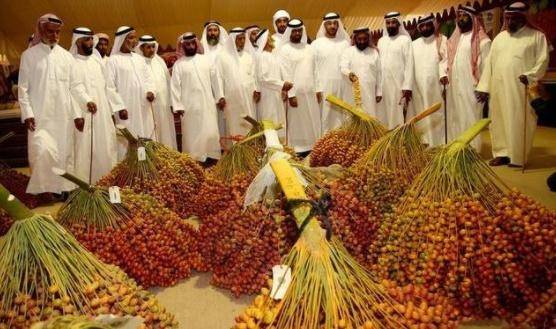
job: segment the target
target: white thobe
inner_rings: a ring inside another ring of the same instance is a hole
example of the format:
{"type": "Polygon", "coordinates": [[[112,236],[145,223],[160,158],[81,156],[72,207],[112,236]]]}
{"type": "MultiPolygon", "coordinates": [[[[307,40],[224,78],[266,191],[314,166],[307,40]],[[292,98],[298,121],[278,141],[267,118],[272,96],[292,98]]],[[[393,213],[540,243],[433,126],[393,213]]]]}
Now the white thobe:
{"type": "MultiPolygon", "coordinates": [[[[204,49],[204,53],[208,58],[212,65],[216,65],[216,59],[222,51],[223,45],[219,43],[218,45],[212,46],[210,45],[204,49]]],[[[226,126],[225,115],[223,111],[217,109],[219,132],[220,136],[226,136],[226,126]]],[[[220,86],[220,90],[224,87],[220,86]]],[[[220,84],[223,82],[219,81],[220,84]]]]}
{"type": "Polygon", "coordinates": [[[73,67],[73,73],[76,79],[82,82],[84,89],[84,93],[72,91],[73,101],[77,111],[86,122],[82,133],[75,129],[75,175],[88,182],[91,177],[90,184],[94,184],[117,164],[117,149],[116,130],[112,118],[112,110],[109,104],[102,61],[93,55],[87,56],[75,55],[75,63],[73,67]],[[98,111],[91,115],[86,106],[90,102],[95,102],[98,111]],[[91,140],[93,149],[91,155],[91,140]]]}
{"type": "Polygon", "coordinates": [[[414,61],[414,76],[413,99],[408,114],[408,118],[413,117],[436,103],[442,103],[442,108],[436,112],[420,121],[417,126],[418,130],[422,133],[424,142],[431,146],[437,146],[445,143],[444,107],[442,95],[442,86],[440,83],[440,79],[447,76],[447,38],[443,35],[440,36],[440,46],[438,46],[436,37],[434,35],[427,38],[422,37],[414,41],[412,45],[414,61]]]}
{"type": "MultiPolygon", "coordinates": [[[[109,101],[114,112],[126,109],[128,113],[128,120],[121,120],[118,114],[115,115],[116,122],[124,126],[134,135],[138,137],[151,138],[155,136],[152,106],[146,98],[148,92],[155,92],[153,81],[151,75],[143,57],[135,53],[119,53],[110,56],[106,64],[105,69],[107,88],[111,89],[110,95],[116,95],[116,97],[111,97],[109,101]]],[[[121,137],[118,140],[118,159],[123,159],[127,150],[127,141],[121,137]]]]}
{"type": "Polygon", "coordinates": [[[164,60],[157,55],[152,58],[145,59],[150,70],[155,88],[155,99],[153,103],[154,117],[156,125],[156,140],[161,143],[172,149],[177,150],[177,144],[174,117],[170,106],[170,74],[164,60]]]}
{"type": "Polygon", "coordinates": [[[242,118],[247,115],[256,118],[256,112],[253,98],[253,94],[256,89],[255,76],[255,68],[252,56],[244,51],[238,52],[238,61],[228,54],[222,51],[216,59],[216,66],[219,73],[218,75],[221,80],[222,92],[226,101],[226,105],[224,112],[226,123],[226,136],[246,135],[252,126],[242,118]]]}
{"type": "MultiPolygon", "coordinates": [[[[316,90],[323,92],[323,97],[330,95],[335,95],[341,98],[348,86],[349,79],[345,78],[340,71],[340,58],[344,50],[351,46],[347,40],[338,40],[325,37],[321,37],[314,41],[311,45],[314,51],[316,58],[316,69],[320,84],[316,90]]],[[[321,105],[322,112],[321,115],[321,130],[323,134],[332,129],[339,127],[347,117],[345,112],[341,109],[329,102],[324,101],[321,105]]]]}
{"type": "Polygon", "coordinates": [[[412,90],[413,86],[414,73],[413,68],[412,41],[407,35],[399,34],[393,37],[386,35],[381,38],[378,43],[378,47],[380,52],[382,69],[382,77],[383,99],[378,107],[378,117],[390,130],[404,122],[403,107],[403,102],[400,101],[402,96],[402,90],[412,90]]]}
{"type": "Polygon", "coordinates": [[[29,118],[34,118],[36,126],[36,132],[28,132],[28,152],[31,171],[31,178],[27,188],[27,193],[36,194],[46,192],[58,193],[71,190],[74,186],[65,179],[53,174],[51,170],[53,165],[69,172],[73,171],[73,141],[74,119],[79,117],[72,106],[70,91],[80,83],[71,75],[74,58],[70,53],[58,45],[51,48],[47,44],[40,43],[22,52],[19,74],[18,95],[22,122],[29,118]],[[53,161],[41,161],[42,155],[49,150],[53,152],[49,157],[53,161]],[[48,137],[35,142],[35,138],[40,139],[39,131],[48,137]]]}
{"type": "Polygon", "coordinates": [[[279,48],[279,45],[284,35],[276,32],[271,36],[274,42],[274,46],[276,50],[277,49],[279,48]]]}
{"type": "Polygon", "coordinates": [[[309,45],[301,43],[297,44],[287,43],[280,47],[278,54],[282,73],[286,80],[292,82],[294,86],[288,93],[288,98],[296,97],[298,105],[296,108],[289,106],[286,113],[287,119],[287,130],[288,144],[293,147],[295,152],[306,152],[312,150],[314,144],[321,135],[321,130],[320,109],[316,97],[317,87],[319,84],[315,64],[316,59],[313,50],[309,45]]]}
{"type": "Polygon", "coordinates": [[[282,89],[285,82],[280,69],[280,64],[277,55],[271,52],[264,51],[258,56],[257,67],[257,80],[261,95],[261,99],[258,105],[258,118],[261,120],[270,120],[276,123],[282,124],[284,128],[277,131],[280,138],[285,138],[285,127],[286,123],[284,103],[282,99],[282,89]]]}
{"type": "Polygon", "coordinates": [[[513,165],[524,165],[531,150],[537,123],[537,117],[525,94],[525,86],[517,79],[521,75],[526,75],[530,83],[539,81],[544,75],[548,66],[549,58],[549,49],[546,37],[543,33],[535,29],[526,26],[512,35],[507,31],[503,31],[494,39],[490,53],[486,60],[480,82],[477,87],[478,91],[486,92],[490,94],[489,110],[490,108],[492,150],[495,157],[509,157],[513,165]]]}
{"type": "MultiPolygon", "coordinates": [[[[482,118],[483,112],[483,105],[477,102],[475,96],[474,92],[476,84],[472,73],[471,56],[471,39],[472,31],[466,33],[462,33],[460,39],[449,76],[450,80],[448,91],[448,106],[447,110],[448,122],[448,136],[449,140],[454,139],[482,118]]],[[[480,72],[482,72],[483,63],[489,52],[491,41],[488,39],[482,39],[480,46],[480,51],[478,63],[480,72]]],[[[482,137],[478,136],[470,143],[475,149],[480,150],[482,137]]]]}
{"type": "MultiPolygon", "coordinates": [[[[349,79],[349,74],[353,73],[358,77],[360,84],[362,108],[366,113],[377,118],[377,108],[376,97],[382,96],[381,62],[379,53],[376,48],[368,47],[362,51],[352,45],[343,52],[340,62],[340,66],[342,74],[349,79]]],[[[354,105],[354,96],[351,86],[344,92],[343,99],[354,105]]]]}
{"type": "Polygon", "coordinates": [[[193,159],[204,162],[207,158],[220,159],[220,149],[217,112],[215,105],[217,100],[223,97],[218,89],[217,73],[208,56],[198,54],[192,57],[182,57],[174,64],[171,82],[171,103],[175,112],[184,111],[181,119],[182,135],[182,152],[188,153],[193,159]]]}

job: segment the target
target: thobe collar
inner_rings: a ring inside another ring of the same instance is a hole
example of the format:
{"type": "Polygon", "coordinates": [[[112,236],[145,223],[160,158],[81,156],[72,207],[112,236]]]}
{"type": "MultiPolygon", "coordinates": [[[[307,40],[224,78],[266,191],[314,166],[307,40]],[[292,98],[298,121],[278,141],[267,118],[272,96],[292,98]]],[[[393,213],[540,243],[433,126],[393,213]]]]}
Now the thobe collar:
{"type": "Polygon", "coordinates": [[[427,43],[434,42],[436,38],[436,37],[433,33],[432,35],[428,37],[424,37],[424,36],[422,37],[425,42],[427,43]]]}
{"type": "Polygon", "coordinates": [[[51,47],[51,46],[41,41],[39,44],[41,48],[48,52],[50,52],[54,50],[56,48],[57,44],[55,44],[55,45],[51,47]]]}
{"type": "Polygon", "coordinates": [[[89,60],[87,59],[91,58],[92,55],[86,56],[87,55],[76,54],[75,57],[79,59],[85,60],[89,60]]]}

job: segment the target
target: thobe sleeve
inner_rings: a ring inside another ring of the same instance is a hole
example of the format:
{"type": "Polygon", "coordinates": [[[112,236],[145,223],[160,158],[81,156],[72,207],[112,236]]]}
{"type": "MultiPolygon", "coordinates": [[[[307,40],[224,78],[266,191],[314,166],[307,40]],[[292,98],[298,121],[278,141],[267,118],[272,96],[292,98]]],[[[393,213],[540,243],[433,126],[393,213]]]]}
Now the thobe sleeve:
{"type": "Polygon", "coordinates": [[[294,85],[287,93],[288,98],[291,98],[296,96],[296,86],[293,78],[294,74],[293,70],[295,69],[295,65],[287,58],[286,54],[282,53],[279,54],[280,69],[282,73],[282,75],[285,81],[289,81],[295,84],[294,85]]]}
{"type": "Polygon", "coordinates": [[[382,76],[382,72],[381,59],[379,54],[377,50],[377,61],[376,65],[377,69],[376,82],[376,88],[375,90],[377,98],[378,96],[382,97],[382,83],[383,85],[382,76]]]}
{"type": "Polygon", "coordinates": [[[549,62],[549,49],[547,40],[545,36],[542,32],[536,31],[535,34],[535,52],[536,58],[534,66],[529,70],[521,74],[528,76],[527,77],[530,82],[535,82],[541,79],[545,75],[549,62]]]}
{"type": "Polygon", "coordinates": [[[170,87],[171,101],[173,112],[185,111],[183,104],[181,89],[181,71],[179,66],[174,66],[172,75],[170,81],[170,87]]]}
{"type": "Polygon", "coordinates": [[[441,56],[439,63],[439,76],[440,78],[448,76],[447,75],[448,56],[447,53],[447,40],[445,37],[441,36],[442,40],[440,46],[439,52],[439,56],[441,56]]]}
{"type": "Polygon", "coordinates": [[[495,56],[496,42],[492,45],[492,49],[489,43],[484,42],[484,46],[488,44],[488,51],[488,55],[483,60],[483,44],[481,44],[481,52],[480,56],[481,60],[481,77],[479,82],[476,87],[476,91],[482,92],[489,93],[490,88],[490,84],[492,73],[492,57],[495,56]]]}
{"type": "Polygon", "coordinates": [[[82,118],[83,116],[81,109],[86,106],[86,104],[94,101],[87,92],[85,87],[85,83],[84,79],[86,78],[82,71],[75,62],[72,66],[70,76],[70,90],[72,97],[73,107],[74,112],[73,114],[74,118],[82,118]]]}
{"type": "Polygon", "coordinates": [[[404,73],[404,78],[402,86],[402,90],[412,90],[414,81],[414,61],[412,45],[411,38],[403,45],[403,49],[402,49],[405,60],[404,73]]]}
{"type": "Polygon", "coordinates": [[[341,56],[340,59],[340,69],[341,73],[347,77],[349,77],[350,72],[351,74],[351,68],[350,70],[351,64],[351,50],[352,49],[348,48],[347,49],[343,51],[341,56]]]}
{"type": "Polygon", "coordinates": [[[223,80],[221,75],[221,71],[219,68],[219,61],[217,60],[215,65],[210,65],[210,75],[212,91],[215,102],[217,102],[222,98],[224,98],[224,87],[223,80]]]}
{"type": "Polygon", "coordinates": [[[113,113],[127,109],[123,101],[123,100],[119,94],[115,83],[116,81],[117,72],[115,64],[110,58],[106,63],[104,71],[106,83],[106,87],[107,97],[113,113]]]}
{"type": "Polygon", "coordinates": [[[28,57],[28,53],[23,53],[21,60],[19,71],[18,86],[18,99],[21,111],[21,118],[22,122],[30,118],[34,118],[34,115],[30,100],[29,89],[29,84],[32,79],[31,65],[31,61],[28,57]]]}
{"type": "Polygon", "coordinates": [[[277,79],[272,77],[270,71],[270,66],[265,61],[265,56],[261,55],[258,61],[257,75],[257,79],[260,86],[271,90],[278,91],[282,90],[284,84],[284,80],[277,79]]]}

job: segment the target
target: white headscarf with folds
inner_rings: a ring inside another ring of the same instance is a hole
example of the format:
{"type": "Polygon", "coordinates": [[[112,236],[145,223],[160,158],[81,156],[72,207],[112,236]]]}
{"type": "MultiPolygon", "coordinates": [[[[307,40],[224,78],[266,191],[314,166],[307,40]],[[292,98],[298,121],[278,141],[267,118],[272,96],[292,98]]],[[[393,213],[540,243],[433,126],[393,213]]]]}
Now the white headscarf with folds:
{"type": "Polygon", "coordinates": [[[134,49],[134,52],[142,56],[143,56],[143,53],[140,47],[145,44],[154,44],[155,48],[155,56],[158,52],[159,45],[158,43],[154,37],[150,35],[144,35],[139,38],[139,41],[137,45],[134,49]]]}
{"type": "Polygon", "coordinates": [[[276,21],[281,18],[287,18],[289,21],[290,17],[290,16],[288,12],[284,10],[278,10],[273,16],[273,24],[275,32],[278,33],[277,24],[276,26],[276,21]]]}
{"type": "Polygon", "coordinates": [[[258,53],[262,53],[263,52],[268,40],[270,34],[268,29],[264,29],[259,32],[255,41],[255,42],[257,46],[256,50],[258,53]]]}
{"type": "Polygon", "coordinates": [[[210,48],[209,44],[207,40],[207,31],[208,27],[214,25],[218,27],[220,32],[219,37],[218,44],[223,45],[224,45],[226,41],[228,38],[228,34],[225,29],[221,26],[219,22],[213,20],[206,22],[202,33],[201,40],[201,46],[202,44],[204,51],[208,51],[210,48]]]}
{"type": "Polygon", "coordinates": [[[93,51],[92,55],[98,59],[102,59],[102,57],[96,48],[99,41],[99,38],[95,35],[93,35],[93,31],[91,29],[84,27],[78,27],[73,30],[71,45],[69,52],[74,56],[78,54],[78,48],[76,43],[79,39],[87,37],[93,37],[93,51]]]}
{"type": "Polygon", "coordinates": [[[292,30],[302,28],[302,37],[300,43],[303,44],[307,44],[307,34],[306,29],[303,23],[300,19],[293,19],[291,20],[290,20],[282,38],[279,47],[281,47],[285,45],[285,44],[289,44],[291,43],[290,38],[292,31],[292,30]]]}
{"type": "MultiPolygon", "coordinates": [[[[224,46],[223,50],[233,58],[239,63],[239,53],[235,44],[237,36],[241,34],[245,34],[245,30],[240,27],[236,27],[229,31],[228,37],[224,46]]],[[[246,35],[245,45],[243,51],[248,52],[246,53],[252,54],[255,52],[255,48],[253,48],[246,35]]]]}
{"type": "Polygon", "coordinates": [[[128,34],[136,30],[132,27],[126,26],[120,26],[117,30],[115,34],[115,38],[113,46],[111,51],[111,55],[113,55],[121,53],[120,49],[128,34]]]}
{"type": "Polygon", "coordinates": [[[340,41],[345,40],[349,42],[350,41],[350,37],[344,27],[339,14],[332,12],[325,15],[316,35],[317,40],[319,38],[326,37],[325,23],[329,21],[338,21],[338,29],[335,37],[334,38],[335,40],[340,41]]]}
{"type": "Polygon", "coordinates": [[[400,25],[399,30],[399,35],[405,35],[411,38],[410,34],[407,31],[404,26],[403,22],[401,18],[401,14],[398,12],[390,12],[385,15],[384,18],[383,36],[388,36],[386,25],[386,21],[390,19],[394,19],[398,21],[400,25]]]}

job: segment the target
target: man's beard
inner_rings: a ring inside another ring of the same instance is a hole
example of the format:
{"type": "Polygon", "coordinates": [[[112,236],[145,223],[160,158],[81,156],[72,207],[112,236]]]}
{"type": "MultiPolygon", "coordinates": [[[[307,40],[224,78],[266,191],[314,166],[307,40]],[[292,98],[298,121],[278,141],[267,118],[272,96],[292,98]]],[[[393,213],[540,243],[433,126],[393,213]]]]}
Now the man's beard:
{"type": "Polygon", "coordinates": [[[522,26],[522,25],[518,23],[516,24],[508,24],[508,29],[510,33],[514,33],[518,31],[522,26]]]}
{"type": "Polygon", "coordinates": [[[433,35],[434,34],[434,30],[432,29],[427,29],[422,31],[421,30],[421,35],[426,38],[427,38],[433,35]]]}
{"type": "Polygon", "coordinates": [[[195,55],[197,53],[197,49],[184,49],[185,54],[187,57],[191,57],[195,55]]]}
{"type": "Polygon", "coordinates": [[[213,46],[217,45],[219,41],[219,37],[213,36],[208,36],[207,39],[208,44],[212,46],[213,46]]]}
{"type": "Polygon", "coordinates": [[[471,30],[472,22],[473,21],[469,20],[467,21],[457,21],[457,24],[460,29],[460,30],[467,31],[471,30]]]}
{"type": "Polygon", "coordinates": [[[368,46],[368,43],[356,43],[356,47],[361,51],[365,50],[368,46]]]}
{"type": "Polygon", "coordinates": [[[92,55],[93,51],[93,50],[92,46],[91,48],[83,48],[83,51],[86,56],[88,56],[92,55]]]}
{"type": "Polygon", "coordinates": [[[393,27],[387,27],[387,31],[388,35],[392,37],[392,36],[396,36],[398,34],[399,28],[393,27]]]}

